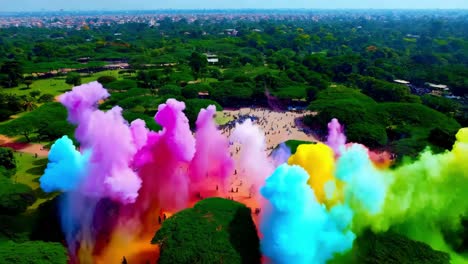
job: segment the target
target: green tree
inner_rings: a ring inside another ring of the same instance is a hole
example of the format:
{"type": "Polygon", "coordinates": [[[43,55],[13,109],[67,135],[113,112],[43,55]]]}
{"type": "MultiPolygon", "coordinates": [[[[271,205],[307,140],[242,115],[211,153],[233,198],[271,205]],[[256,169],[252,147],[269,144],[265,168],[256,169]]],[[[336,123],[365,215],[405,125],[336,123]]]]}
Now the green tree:
{"type": "Polygon", "coordinates": [[[0,84],[7,88],[14,87],[18,86],[21,81],[22,81],[23,77],[23,67],[21,63],[17,61],[5,61],[0,67],[0,84]]]}
{"type": "Polygon", "coordinates": [[[23,96],[21,97],[22,103],[22,107],[24,111],[31,111],[37,108],[36,101],[32,96],[23,96]]]}
{"type": "Polygon", "coordinates": [[[79,73],[73,72],[69,72],[67,75],[65,82],[68,84],[75,86],[77,86],[81,85],[81,77],[79,73]]]}
{"type": "Polygon", "coordinates": [[[427,94],[422,96],[421,95],[421,99],[424,105],[425,105],[440,112],[448,114],[449,113],[455,113],[461,108],[460,104],[450,99],[442,97],[427,94]]]}
{"type": "Polygon", "coordinates": [[[105,87],[106,88],[110,90],[121,91],[127,91],[131,89],[137,88],[137,82],[133,80],[123,79],[125,80],[119,80],[112,82],[106,84],[105,87]]]}
{"type": "Polygon", "coordinates": [[[97,81],[103,85],[105,85],[109,83],[113,82],[117,80],[115,77],[111,76],[102,76],[98,78],[97,81]]]}
{"type": "Polygon", "coordinates": [[[366,231],[356,239],[352,252],[351,252],[343,257],[338,257],[331,261],[330,264],[347,263],[352,263],[375,264],[379,263],[398,264],[411,264],[415,263],[424,264],[450,264],[450,256],[448,253],[432,249],[429,245],[418,241],[414,241],[404,236],[395,233],[389,232],[379,234],[375,234],[369,231],[366,231]]]}
{"type": "Polygon", "coordinates": [[[31,91],[29,94],[31,97],[35,99],[36,98],[41,95],[41,92],[39,91],[31,91]]]}
{"type": "Polygon", "coordinates": [[[189,120],[190,125],[194,130],[196,120],[201,109],[208,107],[209,105],[213,105],[216,106],[217,111],[222,111],[223,108],[215,101],[207,99],[187,99],[189,100],[185,100],[186,108],[184,112],[189,120]]]}
{"type": "Polygon", "coordinates": [[[363,93],[371,97],[377,101],[382,102],[417,102],[419,99],[411,95],[408,87],[403,85],[391,83],[370,77],[361,76],[357,78],[356,85],[362,89],[363,93]]]}
{"type": "Polygon", "coordinates": [[[33,81],[28,79],[27,79],[23,81],[23,84],[25,84],[27,89],[30,89],[30,85],[32,85],[33,81]]]}
{"type": "Polygon", "coordinates": [[[11,179],[4,177],[0,177],[0,213],[8,215],[15,215],[19,214],[23,212],[31,205],[37,200],[32,190],[29,186],[22,184],[12,182],[11,179]]]}
{"type": "Polygon", "coordinates": [[[353,89],[341,87],[331,87],[318,93],[316,100],[309,105],[309,110],[319,112],[314,116],[308,116],[303,120],[306,124],[324,136],[327,132],[327,124],[333,118],[337,118],[345,127],[347,136],[349,141],[361,143],[373,147],[378,147],[387,144],[386,126],[388,121],[387,112],[378,110],[378,104],[371,98],[353,89]]]}
{"type": "Polygon", "coordinates": [[[166,85],[160,88],[159,87],[158,94],[160,96],[169,96],[173,97],[180,96],[181,94],[181,88],[179,87],[180,86],[168,84],[170,85],[166,85]]]}
{"type": "Polygon", "coordinates": [[[15,169],[16,167],[16,162],[12,149],[8,148],[0,148],[0,165],[9,170],[11,169],[15,169]]]}
{"type": "Polygon", "coordinates": [[[39,103],[45,103],[54,101],[54,96],[51,94],[44,94],[40,96],[38,100],[39,103]]]}
{"type": "MultiPolygon", "coordinates": [[[[42,131],[46,131],[49,126],[54,123],[59,121],[65,122],[67,118],[67,114],[66,109],[59,103],[56,102],[52,103],[47,103],[42,105],[34,111],[25,114],[18,118],[13,120],[10,122],[0,125],[0,133],[11,136],[23,135],[29,143],[32,140],[31,135],[38,132],[42,131]]],[[[62,133],[64,134],[71,135],[70,131],[67,133],[62,133]]]]}
{"type": "Polygon", "coordinates": [[[189,60],[189,66],[191,67],[193,76],[197,79],[201,77],[205,72],[208,64],[206,56],[203,55],[197,52],[193,52],[190,57],[189,60]]]}
{"type": "Polygon", "coordinates": [[[251,210],[244,205],[234,201],[218,198],[209,198],[199,202],[192,208],[181,211],[171,217],[164,222],[162,227],[154,236],[152,243],[159,244],[161,248],[159,263],[163,264],[170,263],[261,263],[261,257],[259,247],[259,241],[256,228],[251,216],[251,210]]]}
{"type": "Polygon", "coordinates": [[[183,96],[187,99],[193,99],[198,98],[198,93],[201,92],[206,92],[210,91],[211,87],[209,84],[199,83],[195,83],[197,84],[190,84],[182,88],[182,96],[183,96]]]}

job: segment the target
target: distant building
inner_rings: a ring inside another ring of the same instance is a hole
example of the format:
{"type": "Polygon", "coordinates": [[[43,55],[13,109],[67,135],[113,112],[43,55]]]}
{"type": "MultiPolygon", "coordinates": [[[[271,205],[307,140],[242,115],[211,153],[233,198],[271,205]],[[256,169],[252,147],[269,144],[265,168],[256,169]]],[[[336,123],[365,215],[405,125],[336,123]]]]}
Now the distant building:
{"type": "Polygon", "coordinates": [[[431,88],[440,90],[447,91],[449,90],[448,86],[443,84],[436,84],[430,83],[426,82],[428,83],[424,83],[431,88]]]}
{"type": "Polygon", "coordinates": [[[420,35],[407,34],[406,36],[409,38],[420,38],[420,35]]]}
{"type": "Polygon", "coordinates": [[[437,96],[451,95],[450,94],[450,90],[448,86],[443,84],[435,84],[426,82],[425,85],[432,89],[431,94],[437,96]]]}
{"type": "Polygon", "coordinates": [[[396,83],[402,84],[406,85],[409,85],[411,83],[409,81],[401,80],[398,79],[393,81],[396,83]]]}
{"type": "Polygon", "coordinates": [[[207,57],[207,62],[213,64],[215,64],[219,62],[219,59],[217,55],[215,54],[207,53],[203,54],[207,57]]]}
{"type": "Polygon", "coordinates": [[[237,36],[238,32],[236,29],[225,29],[224,32],[225,34],[233,36],[237,36]]]}
{"type": "Polygon", "coordinates": [[[209,92],[205,91],[202,91],[198,93],[198,97],[201,99],[208,99],[209,97],[209,92]]]}
{"type": "Polygon", "coordinates": [[[85,64],[89,62],[91,58],[89,57],[81,57],[83,58],[79,58],[78,57],[77,62],[85,64]]]}

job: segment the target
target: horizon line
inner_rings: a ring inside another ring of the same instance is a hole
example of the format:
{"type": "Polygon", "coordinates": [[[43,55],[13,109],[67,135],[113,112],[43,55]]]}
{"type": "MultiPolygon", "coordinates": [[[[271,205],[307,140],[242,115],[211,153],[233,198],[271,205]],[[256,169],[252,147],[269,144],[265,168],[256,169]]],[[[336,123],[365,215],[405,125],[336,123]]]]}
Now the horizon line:
{"type": "Polygon", "coordinates": [[[283,8],[166,8],[144,9],[46,9],[42,10],[16,11],[0,11],[0,13],[29,13],[52,12],[103,12],[101,11],[110,12],[130,12],[153,11],[233,11],[231,10],[240,11],[246,10],[251,11],[312,11],[316,10],[325,11],[341,11],[345,10],[362,11],[440,11],[468,11],[468,8],[355,8],[351,7],[335,8],[289,8],[285,7],[283,8]]]}

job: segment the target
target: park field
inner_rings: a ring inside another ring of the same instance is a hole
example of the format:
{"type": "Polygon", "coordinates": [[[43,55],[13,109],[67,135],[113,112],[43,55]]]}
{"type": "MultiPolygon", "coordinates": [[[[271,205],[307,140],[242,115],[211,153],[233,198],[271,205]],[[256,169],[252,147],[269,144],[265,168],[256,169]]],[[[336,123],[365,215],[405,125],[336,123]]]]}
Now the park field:
{"type": "MultiPolygon", "coordinates": [[[[65,83],[65,76],[60,76],[62,77],[58,77],[43,79],[36,80],[31,84],[29,90],[24,84],[14,88],[10,88],[4,89],[8,92],[19,96],[24,95],[28,95],[32,91],[38,91],[42,94],[50,94],[56,96],[64,93],[68,91],[72,88],[72,85],[65,83]]],[[[122,76],[118,74],[119,70],[108,70],[94,73],[90,75],[82,75],[82,83],[88,83],[96,80],[102,76],[112,76],[118,79],[122,79],[122,76]]]]}

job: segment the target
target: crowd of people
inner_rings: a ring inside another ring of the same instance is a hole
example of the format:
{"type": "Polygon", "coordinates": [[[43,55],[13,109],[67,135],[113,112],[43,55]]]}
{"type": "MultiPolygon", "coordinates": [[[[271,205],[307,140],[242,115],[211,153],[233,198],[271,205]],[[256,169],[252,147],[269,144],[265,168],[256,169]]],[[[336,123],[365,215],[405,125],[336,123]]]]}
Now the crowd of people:
{"type": "MultiPolygon", "coordinates": [[[[281,143],[291,139],[307,141],[317,141],[314,137],[305,133],[300,124],[301,117],[311,113],[304,111],[275,111],[263,108],[242,108],[238,110],[226,110],[220,113],[223,118],[231,120],[220,127],[221,132],[228,137],[230,137],[235,128],[237,123],[242,123],[249,119],[263,131],[265,138],[265,150],[268,156],[281,143]]],[[[257,216],[260,214],[260,210],[253,201],[253,198],[256,194],[257,186],[245,181],[248,179],[244,177],[244,172],[235,169],[227,184],[228,195],[224,198],[242,202],[253,208],[252,213],[257,216]]],[[[239,161],[242,146],[236,143],[230,143],[230,153],[236,163],[239,161]]],[[[219,192],[219,186],[216,184],[216,191],[219,192]]]]}

